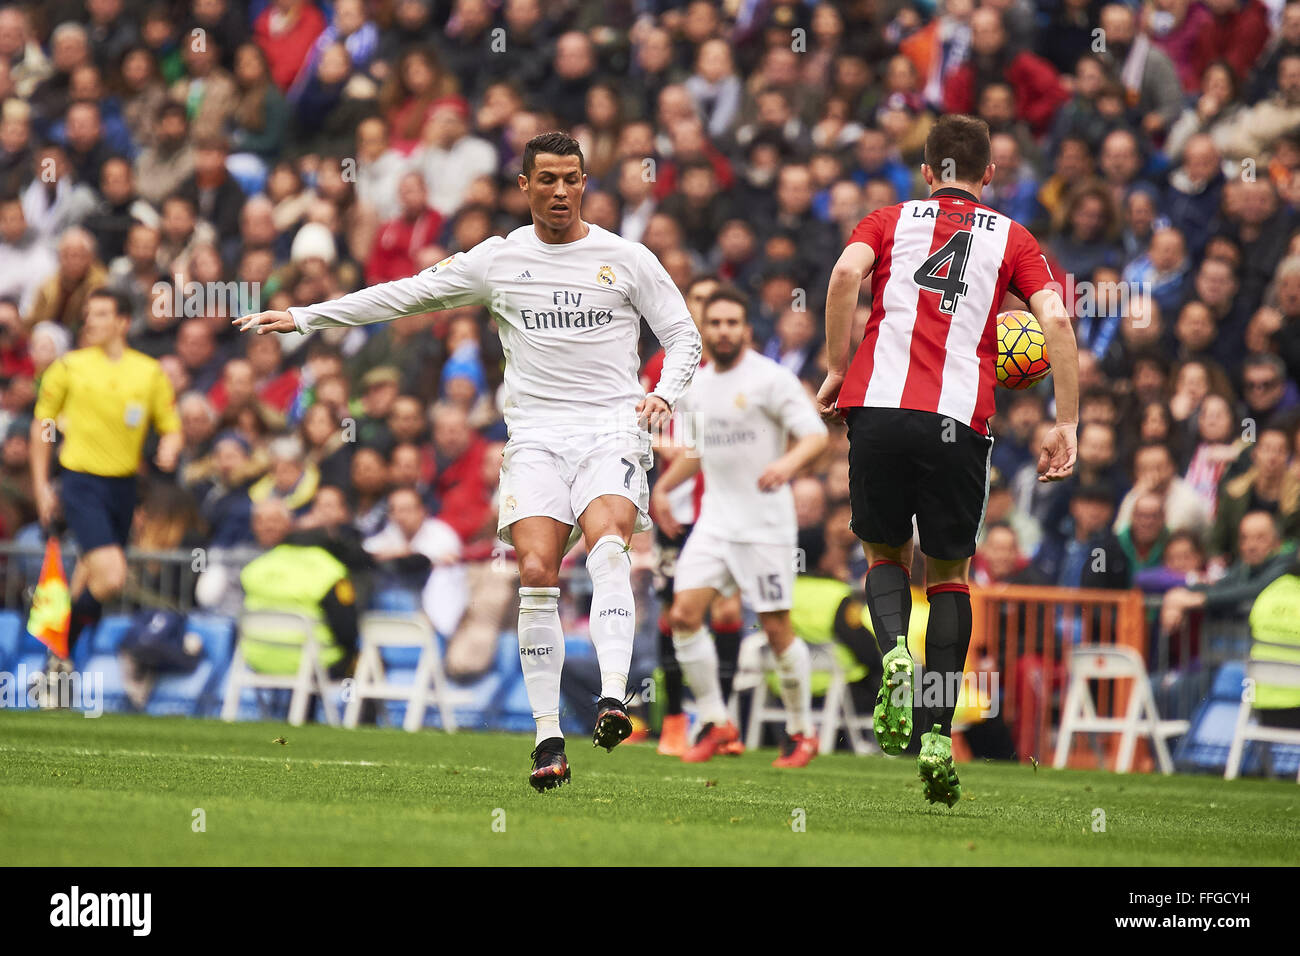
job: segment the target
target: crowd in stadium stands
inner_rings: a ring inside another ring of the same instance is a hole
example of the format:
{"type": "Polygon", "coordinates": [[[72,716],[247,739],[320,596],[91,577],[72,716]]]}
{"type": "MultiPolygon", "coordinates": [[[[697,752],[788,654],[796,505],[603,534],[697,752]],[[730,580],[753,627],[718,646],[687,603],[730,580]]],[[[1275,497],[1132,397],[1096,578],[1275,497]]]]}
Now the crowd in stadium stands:
{"type": "MultiPolygon", "coordinates": [[[[1082,395],[1077,476],[1056,485],[1035,482],[1036,449],[1050,421],[1051,383],[1028,392],[1000,391],[987,518],[974,580],[1141,589],[1164,596],[1155,625],[1171,632],[1198,620],[1240,620],[1252,597],[1289,564],[1300,527],[1300,2],[1152,0],[1139,5],[1078,0],[851,0],[810,3],[799,0],[251,0],[51,0],[0,8],[0,535],[19,538],[36,520],[27,465],[28,422],[42,370],[75,344],[87,294],[101,285],[124,291],[135,307],[131,346],[161,359],[177,393],[185,443],[176,475],[147,474],[135,543],[255,554],[300,528],[353,527],[374,559],[402,571],[417,554],[443,576],[435,606],[456,611],[449,671],[465,676],[489,666],[494,635],[512,611],[513,578],[493,570],[497,472],[506,435],[500,412],[502,356],[490,315],[477,307],[413,316],[385,325],[290,336],[240,337],[228,316],[315,302],[415,272],[529,221],[516,181],[523,143],[542,130],[567,129],[583,143],[589,177],[583,217],[651,248],[683,291],[704,274],[733,283],[752,299],[754,346],[792,369],[814,393],[824,374],[822,307],[830,269],[852,228],[871,210],[927,194],[918,169],[927,131],[940,112],[972,111],[990,124],[996,173],[983,198],[1037,235],[1077,317],[1082,395]]],[[[864,559],[848,526],[846,441],[841,428],[817,473],[796,480],[801,543],[815,570],[860,581],[864,559]]],[[[216,607],[230,598],[221,582],[202,589],[216,607]]],[[[658,349],[647,332],[643,360],[658,349]]]]}

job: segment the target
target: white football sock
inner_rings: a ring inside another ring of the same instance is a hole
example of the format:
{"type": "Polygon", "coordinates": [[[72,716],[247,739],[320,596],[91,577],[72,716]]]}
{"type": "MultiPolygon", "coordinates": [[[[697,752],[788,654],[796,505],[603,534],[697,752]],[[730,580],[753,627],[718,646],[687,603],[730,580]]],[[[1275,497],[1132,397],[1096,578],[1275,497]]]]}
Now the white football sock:
{"type": "Polygon", "coordinates": [[[591,638],[595,646],[601,673],[601,696],[621,700],[625,699],[635,633],[635,603],[630,578],[631,562],[626,543],[616,535],[606,535],[597,541],[589,553],[586,563],[593,585],[589,622],[591,638]]]}
{"type": "Polygon", "coordinates": [[[786,730],[792,736],[796,734],[812,735],[811,715],[810,657],[807,645],[797,636],[783,653],[775,655],[783,705],[787,713],[786,730]]]}
{"type": "Polygon", "coordinates": [[[719,726],[725,724],[728,720],[718,675],[718,658],[715,645],[707,629],[702,627],[694,632],[673,631],[673,640],[676,656],[683,675],[693,695],[701,725],[711,723],[719,726]]]}
{"type": "Polygon", "coordinates": [[[520,607],[518,619],[518,633],[521,666],[524,676],[527,694],[537,727],[536,743],[555,736],[563,738],[559,723],[560,681],[565,649],[558,608],[559,587],[539,588],[519,587],[520,607]]]}

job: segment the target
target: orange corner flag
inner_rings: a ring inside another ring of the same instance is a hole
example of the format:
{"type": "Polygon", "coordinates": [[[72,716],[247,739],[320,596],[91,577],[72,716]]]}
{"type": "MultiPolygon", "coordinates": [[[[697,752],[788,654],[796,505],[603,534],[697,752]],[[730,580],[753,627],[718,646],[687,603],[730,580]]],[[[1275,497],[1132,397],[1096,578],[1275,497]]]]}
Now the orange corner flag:
{"type": "Polygon", "coordinates": [[[48,540],[41,573],[34,595],[28,622],[28,631],[60,658],[66,660],[69,655],[68,641],[71,612],[70,593],[62,562],[60,545],[57,537],[51,536],[48,540]]]}

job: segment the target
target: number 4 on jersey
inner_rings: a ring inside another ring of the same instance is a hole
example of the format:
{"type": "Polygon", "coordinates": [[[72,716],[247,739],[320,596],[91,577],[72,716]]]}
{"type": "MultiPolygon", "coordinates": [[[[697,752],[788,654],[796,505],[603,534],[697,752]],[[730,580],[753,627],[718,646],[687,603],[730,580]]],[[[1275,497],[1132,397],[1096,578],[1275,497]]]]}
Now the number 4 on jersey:
{"type": "Polygon", "coordinates": [[[920,287],[941,293],[939,311],[952,315],[956,310],[961,297],[968,291],[968,285],[963,280],[971,245],[971,232],[957,231],[915,271],[913,279],[920,287]],[[947,265],[946,275],[939,273],[947,265]]]}

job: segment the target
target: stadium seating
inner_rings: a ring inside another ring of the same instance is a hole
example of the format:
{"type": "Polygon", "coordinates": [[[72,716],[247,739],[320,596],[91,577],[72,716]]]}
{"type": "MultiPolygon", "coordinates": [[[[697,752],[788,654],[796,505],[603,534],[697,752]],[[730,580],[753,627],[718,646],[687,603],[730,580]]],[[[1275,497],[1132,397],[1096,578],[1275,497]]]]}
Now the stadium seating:
{"type": "Polygon", "coordinates": [[[1055,753],[1054,766],[1059,769],[1066,766],[1073,735],[1079,733],[1121,734],[1115,769],[1117,773],[1128,773],[1132,768],[1137,739],[1144,736],[1152,741],[1161,773],[1173,773],[1173,764],[1166,741],[1187,732],[1187,721],[1161,720],[1155,705],[1154,694],[1141,656],[1131,648],[1119,645],[1097,645],[1081,644],[1072,647],[1069,659],[1069,681],[1055,753]],[[1090,687],[1092,681],[1129,681],[1127,705],[1122,717],[1098,716],[1090,687]]]}
{"type": "MultiPolygon", "coordinates": [[[[1209,694],[1192,718],[1190,730],[1181,740],[1174,756],[1176,768],[1184,772],[1223,773],[1226,767],[1241,707],[1246,668],[1244,662],[1230,662],[1222,665],[1215,675],[1209,694]]],[[[1300,769],[1300,748],[1275,743],[1269,750],[1274,772],[1285,775],[1300,769]]],[[[1243,745],[1240,775],[1259,774],[1263,770],[1266,744],[1247,740],[1243,745]]]]}
{"type": "Polygon", "coordinates": [[[24,628],[23,623],[18,613],[12,611],[0,610],[0,670],[11,672],[15,669],[19,646],[24,636],[24,628]]]}
{"type": "Polygon", "coordinates": [[[234,644],[234,623],[228,618],[216,615],[192,614],[186,620],[186,633],[198,633],[203,642],[203,654],[193,673],[182,675],[164,675],[159,678],[148,701],[146,712],[153,715],[184,716],[216,716],[221,702],[219,695],[220,685],[230,663],[234,644]]]}
{"type": "MultiPolygon", "coordinates": [[[[1288,745],[1292,748],[1300,748],[1300,730],[1262,726],[1256,721],[1253,704],[1255,695],[1243,693],[1240,700],[1237,719],[1224,773],[1225,779],[1235,779],[1240,773],[1244,746],[1251,741],[1288,745]]],[[[1246,665],[1246,680],[1280,686],[1300,687],[1300,665],[1276,661],[1249,660],[1246,665]]],[[[1296,779],[1300,784],[1300,770],[1297,770],[1296,779]]]]}
{"type": "Polygon", "coordinates": [[[321,708],[326,724],[339,725],[340,719],[330,695],[336,689],[329,680],[320,658],[314,622],[302,615],[273,611],[244,612],[239,621],[239,635],[223,694],[221,719],[232,722],[239,716],[243,691],[260,689],[289,691],[292,695],[287,720],[293,727],[305,723],[310,699],[316,695],[322,702],[321,708]],[[301,648],[297,673],[282,675],[256,673],[245,662],[242,646],[249,641],[273,646],[301,648]],[[262,638],[252,639],[247,635],[250,626],[256,629],[302,631],[301,641],[283,642],[262,638]]]}
{"type": "Polygon", "coordinates": [[[343,726],[353,728],[357,727],[365,700],[402,701],[407,705],[402,726],[408,731],[418,731],[423,725],[427,708],[434,705],[440,713],[442,727],[450,733],[456,730],[454,711],[449,707],[447,686],[438,645],[433,629],[424,615],[369,613],[360,618],[359,655],[347,699],[343,726]],[[382,652],[397,650],[415,651],[419,655],[413,673],[400,681],[388,679],[382,652]]]}
{"type": "MultiPolygon", "coordinates": [[[[820,707],[813,707],[812,716],[822,754],[833,752],[838,736],[842,731],[856,755],[878,754],[879,750],[871,736],[871,717],[858,715],[847,687],[844,671],[831,646],[823,644],[809,644],[811,670],[829,672],[830,681],[820,707]]],[[[739,692],[754,690],[748,725],[744,732],[746,749],[753,749],[761,746],[763,725],[771,723],[785,724],[786,712],[779,698],[768,684],[766,676],[775,671],[775,661],[765,634],[759,632],[742,640],[730,706],[732,722],[739,724],[739,692]]]]}

